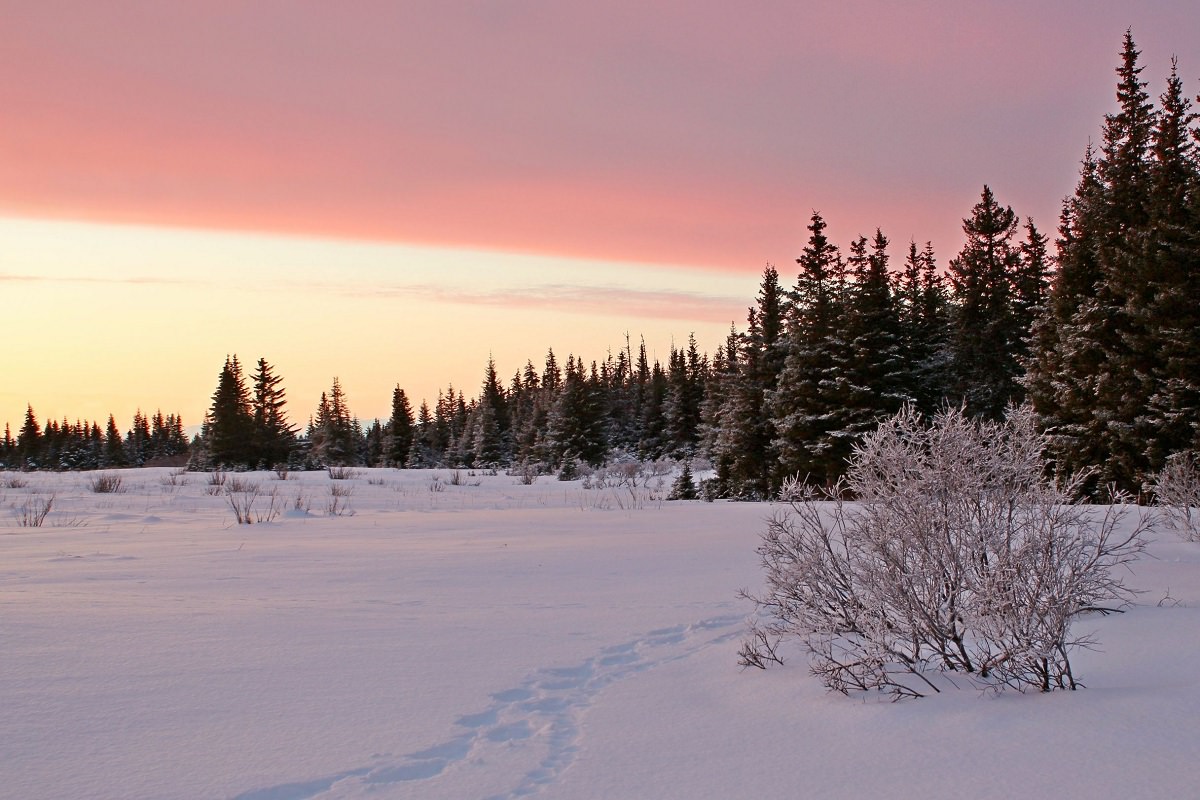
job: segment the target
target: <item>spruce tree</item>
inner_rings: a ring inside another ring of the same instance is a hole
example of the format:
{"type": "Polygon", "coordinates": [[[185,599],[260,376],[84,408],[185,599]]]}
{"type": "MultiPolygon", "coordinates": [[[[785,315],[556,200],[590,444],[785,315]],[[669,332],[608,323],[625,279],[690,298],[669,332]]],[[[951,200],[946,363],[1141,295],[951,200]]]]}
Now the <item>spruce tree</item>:
{"type": "MultiPolygon", "coordinates": [[[[829,471],[834,462],[828,457],[829,433],[837,425],[830,416],[845,399],[846,377],[842,370],[846,359],[845,343],[839,335],[845,309],[841,302],[845,295],[845,265],[838,250],[825,235],[826,222],[815,212],[808,227],[810,237],[798,262],[800,271],[791,300],[788,322],[787,353],[775,387],[766,393],[765,410],[770,417],[775,436],[771,443],[772,462],[768,489],[773,492],[784,478],[792,476],[819,484],[827,484],[834,477],[829,471]]],[[[865,250],[858,253],[865,259],[865,250]]]]}
{"type": "MultiPolygon", "coordinates": [[[[387,436],[386,461],[389,466],[402,467],[407,465],[413,448],[414,434],[414,421],[410,403],[403,389],[398,384],[394,389],[392,399],[391,416],[387,424],[387,436]]],[[[428,407],[425,405],[425,414],[428,415],[428,407]]]]}
{"type": "Polygon", "coordinates": [[[904,352],[901,319],[893,297],[886,238],[878,228],[865,261],[857,265],[848,294],[843,336],[846,354],[843,368],[848,384],[843,409],[830,409],[842,419],[839,426],[831,426],[826,470],[832,479],[840,477],[854,447],[865,433],[873,430],[880,418],[893,415],[903,404],[913,402],[913,379],[904,352]]]}
{"type": "Polygon", "coordinates": [[[122,436],[111,413],[108,418],[105,434],[105,439],[103,461],[103,467],[123,467],[128,466],[129,462],[124,448],[122,436]]]}
{"type": "Polygon", "coordinates": [[[1184,94],[1174,59],[1166,91],[1160,96],[1161,112],[1152,135],[1148,227],[1142,238],[1142,257],[1146,264],[1148,278],[1140,293],[1131,296],[1128,304],[1135,321],[1133,328],[1146,333],[1132,345],[1145,378],[1147,399],[1145,470],[1149,473],[1160,471],[1169,455],[1189,450],[1200,450],[1200,163],[1193,138],[1200,141],[1200,128],[1189,130],[1197,118],[1184,94]]]}
{"type": "Polygon", "coordinates": [[[288,421],[285,408],[286,398],[281,376],[275,374],[274,367],[261,357],[257,363],[255,372],[252,377],[253,385],[252,411],[253,415],[253,450],[251,457],[255,465],[270,468],[287,464],[296,439],[296,429],[288,421]]]}
{"type": "Polygon", "coordinates": [[[35,469],[39,467],[42,459],[42,436],[41,429],[31,405],[27,403],[27,410],[22,428],[17,440],[16,448],[19,468],[24,469],[35,469]]]}
{"type": "Polygon", "coordinates": [[[238,359],[235,355],[226,359],[221,371],[208,414],[207,449],[213,465],[230,467],[250,465],[253,455],[253,416],[249,395],[238,359]]]}
{"type": "Polygon", "coordinates": [[[985,185],[979,202],[973,207],[971,216],[962,221],[966,240],[963,249],[949,266],[955,302],[950,348],[951,360],[951,402],[961,402],[969,414],[993,420],[1002,419],[1007,405],[1022,400],[1023,390],[1018,381],[1023,372],[1019,356],[1023,335],[1013,299],[1013,286],[1018,280],[1021,254],[1012,241],[1018,226],[1016,213],[998,202],[989,187],[985,185]]]}

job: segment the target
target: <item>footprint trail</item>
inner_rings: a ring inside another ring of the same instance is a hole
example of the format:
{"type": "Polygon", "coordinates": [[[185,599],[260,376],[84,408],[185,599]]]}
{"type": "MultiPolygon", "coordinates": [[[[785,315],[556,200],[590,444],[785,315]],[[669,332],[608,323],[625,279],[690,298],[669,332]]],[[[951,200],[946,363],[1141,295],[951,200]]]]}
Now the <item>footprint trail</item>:
{"type": "Polygon", "coordinates": [[[515,687],[491,694],[488,707],[458,717],[452,734],[433,746],[392,759],[389,763],[354,768],[331,775],[251,790],[236,796],[233,800],[328,800],[377,794],[380,789],[398,790],[407,785],[422,796],[438,796],[438,779],[453,770],[476,769],[494,773],[505,788],[483,795],[484,800],[513,800],[534,795],[555,781],[573,763],[581,745],[581,717],[607,686],[656,667],[691,657],[698,652],[737,637],[744,615],[730,615],[654,630],[628,642],[610,646],[575,666],[540,668],[515,687]]]}

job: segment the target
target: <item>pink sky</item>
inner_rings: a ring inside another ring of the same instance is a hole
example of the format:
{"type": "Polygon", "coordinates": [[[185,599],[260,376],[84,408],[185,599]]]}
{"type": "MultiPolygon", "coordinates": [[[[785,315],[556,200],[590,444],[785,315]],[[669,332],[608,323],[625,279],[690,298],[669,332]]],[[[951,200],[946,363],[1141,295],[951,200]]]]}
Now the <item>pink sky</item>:
{"type": "Polygon", "coordinates": [[[0,209],[10,214],[292,232],[706,266],[757,272],[765,261],[786,263],[798,253],[811,209],[822,210],[841,239],[881,226],[895,242],[932,239],[943,261],[958,247],[958,224],[985,181],[1020,212],[1052,230],[1061,197],[1071,189],[1079,156],[1111,104],[1116,56],[1124,28],[1133,26],[1154,92],[1160,91],[1170,54],[1178,53],[1185,78],[1200,74],[1200,16],[1192,2],[1107,2],[909,3],[517,2],[109,2],[5,2],[0,42],[0,98],[8,122],[0,128],[0,209]]]}
{"type": "Polygon", "coordinates": [[[882,227],[898,263],[910,239],[932,242],[943,267],[961,246],[961,224],[986,181],[1002,201],[1053,234],[1062,198],[1073,190],[1082,151],[1114,106],[1115,68],[1125,28],[1133,27],[1153,95],[1161,92],[1174,53],[1190,95],[1200,75],[1200,16],[1193,1],[953,2],[533,2],[529,0],[328,3],[313,0],[0,2],[0,293],[9,312],[0,317],[0,340],[23,344],[9,355],[0,389],[0,420],[19,423],[28,402],[45,418],[130,418],[135,408],[162,407],[198,424],[226,353],[276,361],[288,384],[295,419],[304,419],[337,373],[364,418],[386,413],[394,384],[431,401],[447,383],[473,390],[490,355],[506,375],[553,348],[596,359],[640,334],[659,358],[692,332],[709,353],[743,320],[765,262],[791,275],[813,209],[822,212],[838,245],[882,227]]]}

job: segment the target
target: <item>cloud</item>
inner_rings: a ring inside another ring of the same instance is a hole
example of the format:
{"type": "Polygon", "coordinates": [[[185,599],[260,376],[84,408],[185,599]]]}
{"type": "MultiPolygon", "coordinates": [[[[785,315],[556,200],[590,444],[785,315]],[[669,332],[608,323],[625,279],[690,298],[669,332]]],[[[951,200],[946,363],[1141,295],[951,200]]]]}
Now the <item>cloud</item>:
{"type": "Polygon", "coordinates": [[[0,282],[17,283],[52,283],[77,284],[134,285],[159,286],[157,285],[180,286],[199,285],[197,281],[182,279],[167,278],[152,276],[106,277],[84,276],[54,276],[0,273],[0,282]]]}
{"type": "Polygon", "coordinates": [[[645,290],[611,286],[594,286],[563,284],[549,284],[482,291],[426,284],[411,284],[348,290],[349,295],[375,297],[407,297],[452,304],[495,307],[513,310],[525,309],[678,320],[710,323],[725,318],[735,322],[745,315],[745,299],[676,290],[645,290]]]}

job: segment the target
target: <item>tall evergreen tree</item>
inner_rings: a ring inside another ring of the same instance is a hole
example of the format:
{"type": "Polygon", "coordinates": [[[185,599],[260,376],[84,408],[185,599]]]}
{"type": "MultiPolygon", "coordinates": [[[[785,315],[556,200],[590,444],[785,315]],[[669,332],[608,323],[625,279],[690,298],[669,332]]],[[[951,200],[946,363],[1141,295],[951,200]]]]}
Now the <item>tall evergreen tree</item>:
{"type": "Polygon", "coordinates": [[[329,393],[322,393],[315,420],[310,435],[310,456],[319,466],[353,466],[361,462],[360,445],[361,436],[355,430],[356,421],[351,414],[339,379],[335,376],[329,393]]]}
{"type": "Polygon", "coordinates": [[[238,359],[235,355],[226,359],[218,379],[218,385],[213,394],[208,416],[207,449],[213,464],[217,466],[236,466],[249,464],[252,458],[253,434],[253,418],[249,395],[238,359]]]}
{"type": "Polygon", "coordinates": [[[23,469],[36,469],[41,465],[42,447],[42,436],[41,429],[31,405],[27,403],[27,409],[24,422],[16,443],[16,447],[19,467],[23,469]]]}
{"type": "MultiPolygon", "coordinates": [[[[407,465],[413,448],[414,434],[414,421],[410,403],[403,389],[398,384],[393,390],[391,416],[387,425],[387,434],[386,461],[390,466],[403,467],[407,465]]],[[[427,405],[425,411],[428,416],[427,405]]]]}
{"type": "Polygon", "coordinates": [[[282,377],[275,374],[274,367],[261,357],[252,376],[253,386],[252,408],[253,422],[253,451],[251,455],[254,464],[265,467],[273,467],[286,464],[295,444],[297,430],[288,421],[286,411],[286,394],[282,384],[282,377]]]}
{"type": "Polygon", "coordinates": [[[830,430],[835,427],[829,416],[844,399],[845,377],[841,369],[845,359],[845,342],[838,336],[844,310],[840,301],[845,294],[845,266],[838,250],[825,235],[826,222],[815,212],[808,227],[810,238],[798,262],[800,271],[790,306],[787,354],[775,388],[767,393],[765,410],[770,415],[775,434],[770,446],[774,461],[769,488],[772,492],[784,478],[795,475],[818,484],[828,483],[833,477],[828,470],[832,462],[827,456],[830,430]]]}
{"type": "Polygon", "coordinates": [[[1012,286],[1018,281],[1020,254],[1013,241],[1019,222],[1011,208],[1000,205],[989,187],[985,185],[979,201],[962,224],[966,242],[960,254],[950,262],[950,275],[955,300],[951,347],[952,402],[963,402],[968,413],[992,419],[1001,419],[1008,405],[1023,399],[1023,390],[1017,380],[1023,373],[1019,356],[1023,333],[1015,309],[1012,286]]]}
{"type": "Polygon", "coordinates": [[[1144,467],[1148,473],[1161,469],[1170,454],[1200,449],[1200,162],[1194,140],[1200,141],[1200,128],[1189,129],[1198,118],[1184,94],[1174,59],[1166,91],[1160,96],[1161,112],[1152,135],[1148,228],[1142,239],[1142,257],[1146,263],[1147,279],[1141,292],[1130,297],[1129,305],[1136,329],[1146,332],[1132,346],[1143,369],[1147,409],[1144,419],[1146,447],[1144,467]]]}

